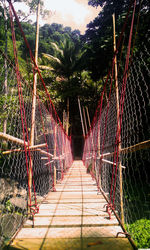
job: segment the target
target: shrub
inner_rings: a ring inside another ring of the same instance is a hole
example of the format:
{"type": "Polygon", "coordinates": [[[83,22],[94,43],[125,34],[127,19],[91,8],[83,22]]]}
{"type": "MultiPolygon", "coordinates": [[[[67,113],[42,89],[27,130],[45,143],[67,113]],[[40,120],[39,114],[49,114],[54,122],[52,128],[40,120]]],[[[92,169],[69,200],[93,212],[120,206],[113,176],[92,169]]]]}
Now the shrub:
{"type": "Polygon", "coordinates": [[[138,248],[150,248],[150,220],[145,219],[142,219],[138,220],[133,223],[128,225],[128,230],[131,235],[132,236],[135,243],[138,248]]]}

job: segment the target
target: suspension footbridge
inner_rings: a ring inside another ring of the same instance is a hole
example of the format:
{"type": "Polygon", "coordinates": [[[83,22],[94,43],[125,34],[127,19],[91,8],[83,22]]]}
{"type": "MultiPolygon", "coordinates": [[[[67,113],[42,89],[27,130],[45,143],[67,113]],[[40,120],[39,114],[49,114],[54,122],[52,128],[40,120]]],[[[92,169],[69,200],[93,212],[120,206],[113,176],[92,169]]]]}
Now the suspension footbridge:
{"type": "MultiPolygon", "coordinates": [[[[0,247],[6,249],[115,249],[137,249],[137,243],[150,244],[142,237],[149,237],[150,219],[149,178],[150,146],[149,113],[150,109],[149,80],[150,72],[148,67],[149,63],[149,54],[147,46],[143,43],[138,53],[134,53],[131,47],[134,29],[136,1],[130,6],[114,52],[111,68],[106,78],[92,123],[87,133],[83,133],[84,146],[81,159],[74,162],[71,137],[65,130],[57,113],[33,55],[11,1],[9,1],[9,7],[14,57],[14,64],[9,58],[4,51],[0,48],[0,79],[4,86],[7,78],[7,93],[2,90],[0,106],[2,111],[0,129],[0,247]],[[28,81],[22,77],[19,67],[20,63],[17,53],[17,48],[15,35],[14,16],[30,54],[33,79],[28,81]],[[125,35],[128,42],[125,50],[123,50],[123,42],[125,35]],[[118,54],[122,60],[118,66],[116,58],[118,54]],[[37,77],[39,89],[35,91],[37,77]]],[[[82,115],[82,104],[80,110],[82,125],[84,127],[82,115]]]]}
{"type": "Polygon", "coordinates": [[[133,249],[129,241],[125,236],[123,231],[114,214],[110,220],[106,211],[106,201],[103,196],[98,190],[95,180],[92,180],[91,175],[87,173],[86,169],[82,161],[74,161],[72,165],[62,181],[56,185],[56,192],[50,192],[39,208],[39,212],[35,215],[34,220],[27,220],[22,229],[17,234],[11,246],[20,249],[89,249],[119,249],[125,250],[129,249],[133,249]]]}

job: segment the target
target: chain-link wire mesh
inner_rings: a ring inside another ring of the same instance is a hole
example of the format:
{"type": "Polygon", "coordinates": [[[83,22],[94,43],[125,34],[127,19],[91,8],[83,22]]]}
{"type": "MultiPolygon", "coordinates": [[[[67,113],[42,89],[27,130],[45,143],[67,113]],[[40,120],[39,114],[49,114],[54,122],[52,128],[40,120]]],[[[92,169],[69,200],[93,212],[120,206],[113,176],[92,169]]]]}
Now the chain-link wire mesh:
{"type": "Polygon", "coordinates": [[[0,104],[1,113],[0,116],[0,186],[1,190],[0,199],[0,246],[4,244],[8,239],[9,241],[27,217],[33,217],[39,210],[39,205],[45,197],[51,191],[55,191],[55,187],[57,180],[62,180],[64,173],[70,166],[72,162],[72,156],[70,139],[65,132],[50,97],[39,71],[37,74],[37,66],[33,67],[34,60],[29,47],[29,55],[33,59],[31,64],[28,59],[26,71],[30,74],[24,73],[26,81],[22,78],[20,71],[23,61],[18,55],[17,49],[18,45],[16,42],[14,24],[13,25],[14,18],[10,7],[10,19],[12,35],[12,43],[10,45],[14,52],[14,65],[2,49],[0,52],[0,64],[1,68],[0,75],[0,83],[1,81],[0,92],[1,97],[0,104]],[[37,91],[34,90],[36,78],[37,78],[37,91]],[[39,92],[42,93],[42,101],[39,97],[39,92]]]}
{"type": "Polygon", "coordinates": [[[47,101],[45,106],[39,98],[37,93],[36,98],[34,140],[34,145],[30,146],[31,129],[32,125],[32,118],[31,120],[33,109],[32,105],[33,93],[30,82],[29,84],[20,77],[20,85],[17,84],[16,70],[14,66],[1,50],[0,60],[1,66],[0,78],[1,84],[1,98],[0,107],[1,111],[0,120],[0,185],[1,192],[0,197],[0,242],[1,244],[10,239],[21,225],[29,213],[33,214],[38,212],[38,205],[50,191],[55,191],[55,185],[57,180],[63,179],[63,174],[70,166],[72,162],[72,156],[70,143],[70,139],[65,133],[62,126],[58,120],[57,115],[51,103],[47,101]],[[4,90],[4,83],[7,79],[7,91],[4,90]],[[7,68],[4,66],[6,62],[7,68]]]}
{"type": "MultiPolygon", "coordinates": [[[[117,105],[116,90],[110,90],[109,96],[107,102],[103,97],[105,92],[102,93],[101,102],[100,102],[95,115],[93,125],[85,139],[83,159],[87,169],[96,180],[98,187],[108,199],[108,203],[107,210],[111,219],[111,209],[117,213],[123,224],[128,232],[135,241],[138,247],[150,247],[149,237],[150,223],[150,198],[149,194],[150,186],[150,153],[149,149],[150,145],[150,123],[149,119],[150,115],[150,99],[149,78],[150,74],[149,67],[149,54],[147,45],[141,44],[140,50],[133,56],[128,70],[127,77],[126,88],[123,87],[123,76],[118,75],[119,108],[120,112],[117,120],[117,105]],[[121,102],[123,102],[123,108],[121,112],[121,102]],[[121,126],[120,137],[119,134],[119,129],[121,126]]],[[[106,85],[111,86],[111,78],[106,85]]]]}

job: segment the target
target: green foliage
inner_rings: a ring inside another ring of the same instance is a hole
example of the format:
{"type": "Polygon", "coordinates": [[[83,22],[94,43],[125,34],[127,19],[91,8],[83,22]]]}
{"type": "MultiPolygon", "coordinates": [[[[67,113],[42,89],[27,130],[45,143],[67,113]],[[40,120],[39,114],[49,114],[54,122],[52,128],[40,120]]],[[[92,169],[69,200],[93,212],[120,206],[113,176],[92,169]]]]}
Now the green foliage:
{"type": "Polygon", "coordinates": [[[52,44],[53,42],[59,45],[65,41],[66,39],[74,41],[78,41],[79,40],[80,32],[77,30],[72,31],[70,27],[64,27],[60,24],[52,23],[54,24],[48,25],[50,24],[46,24],[40,28],[40,34],[39,51],[39,55],[40,57],[42,53],[52,54],[50,55],[56,56],[55,51],[56,53],[55,49],[52,44]]]}
{"type": "Polygon", "coordinates": [[[14,209],[13,205],[11,204],[10,200],[7,200],[5,204],[5,209],[8,213],[12,213],[14,209]]]}
{"type": "Polygon", "coordinates": [[[126,226],[127,229],[133,238],[135,243],[138,248],[150,248],[150,220],[145,219],[142,219],[138,220],[131,224],[127,225],[126,226]]]}
{"type": "Polygon", "coordinates": [[[59,46],[55,43],[51,43],[55,51],[54,55],[47,54],[43,54],[43,56],[47,59],[47,63],[50,67],[50,69],[54,71],[58,76],[63,77],[68,79],[72,76],[78,71],[81,71],[81,65],[82,59],[84,52],[82,52],[81,47],[79,42],[74,43],[71,39],[66,39],[63,41],[61,41],[59,46]]]}
{"type": "MultiPolygon", "coordinates": [[[[93,79],[95,80],[102,79],[108,72],[108,68],[110,67],[113,55],[113,33],[112,14],[115,13],[116,23],[116,39],[118,40],[121,31],[125,20],[125,17],[128,11],[130,2],[131,1],[121,0],[116,1],[112,0],[89,0],[88,3],[94,7],[100,6],[103,7],[102,10],[96,18],[87,25],[88,28],[85,34],[82,38],[85,43],[86,41],[87,51],[86,59],[87,64],[87,68],[91,73],[93,79]]],[[[149,27],[149,13],[150,5],[148,1],[142,1],[140,16],[140,22],[138,28],[138,32],[136,38],[136,42],[134,45],[134,53],[138,51],[139,47],[144,40],[147,41],[146,35],[148,31],[149,27]]],[[[122,52],[122,58],[125,59],[127,46],[128,42],[128,37],[131,24],[131,15],[130,13],[127,24],[126,33],[123,44],[124,42],[123,48],[121,52],[121,47],[117,56],[119,61],[119,59],[122,52]]],[[[138,17],[138,14],[140,6],[139,1],[136,6],[135,20],[134,25],[136,25],[138,17]]],[[[120,71],[124,65],[124,64],[120,65],[120,71]]],[[[133,38],[135,33],[135,27],[133,33],[133,38]]],[[[119,72],[122,74],[122,71],[119,72]]]]}
{"type": "MultiPolygon", "coordinates": [[[[93,98],[93,93],[96,94],[97,84],[95,85],[92,79],[91,80],[87,70],[86,74],[81,72],[85,69],[85,52],[87,48],[83,47],[82,43],[80,39],[80,31],[76,30],[72,31],[70,27],[64,27],[60,24],[53,23],[52,25],[46,24],[40,28],[39,47],[39,65],[44,65],[48,68],[44,70],[42,68],[42,75],[49,91],[52,99],[56,107],[58,112],[62,112],[62,108],[64,108],[66,104],[65,103],[68,96],[72,98],[77,99],[78,95],[82,96],[83,101],[85,96],[86,102],[93,98]],[[58,58],[60,63],[56,62],[56,60],[49,60],[43,57],[43,53],[51,55],[51,58],[58,58]],[[60,104],[60,103],[64,103],[64,106],[60,104]]],[[[18,53],[19,66],[21,73],[27,80],[33,79],[32,66],[30,59],[28,50],[21,35],[18,27],[16,23],[15,24],[16,41],[18,53]],[[25,63],[27,59],[28,63],[25,63]]],[[[34,55],[35,43],[35,24],[31,24],[28,20],[28,22],[24,21],[21,24],[32,51],[34,55]]],[[[12,41],[11,35],[10,26],[8,26],[7,37],[8,35],[8,55],[12,61],[14,59],[12,41]]],[[[47,100],[42,92],[42,87],[38,85],[39,94],[45,104],[47,100]]],[[[3,52],[4,50],[5,41],[4,38],[5,36],[4,31],[4,22],[3,23],[3,27],[1,27],[0,31],[3,32],[2,40],[3,46],[3,52]]],[[[31,8],[30,4],[34,4],[35,7],[38,1],[26,1],[31,8]]],[[[7,103],[11,103],[10,100],[9,95],[6,96],[7,103]]],[[[94,98],[94,103],[96,103],[97,98],[94,98]]],[[[2,101],[1,106],[3,106],[4,101],[2,101]]],[[[5,112],[1,115],[5,116],[5,112]]],[[[2,17],[3,22],[5,17],[2,17]]],[[[8,24],[10,21],[8,18],[8,24]]],[[[2,95],[5,94],[1,92],[2,95]]],[[[2,10],[3,13],[3,7],[2,10]]]]}

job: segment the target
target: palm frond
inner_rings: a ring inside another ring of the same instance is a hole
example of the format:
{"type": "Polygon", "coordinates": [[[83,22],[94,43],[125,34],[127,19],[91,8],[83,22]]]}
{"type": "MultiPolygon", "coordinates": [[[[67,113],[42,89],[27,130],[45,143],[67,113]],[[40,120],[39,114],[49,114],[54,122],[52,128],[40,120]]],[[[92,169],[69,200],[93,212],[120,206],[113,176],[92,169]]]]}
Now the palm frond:
{"type": "Polygon", "coordinates": [[[61,64],[61,62],[58,58],[48,54],[43,53],[42,55],[46,58],[51,61],[54,61],[60,64],[61,64]]]}
{"type": "Polygon", "coordinates": [[[47,70],[54,71],[54,68],[53,68],[49,66],[42,65],[38,65],[39,70],[40,69],[47,70]]]}
{"type": "Polygon", "coordinates": [[[56,51],[60,52],[63,57],[63,50],[60,49],[56,43],[52,42],[51,44],[53,45],[56,50],[56,51]]]}

